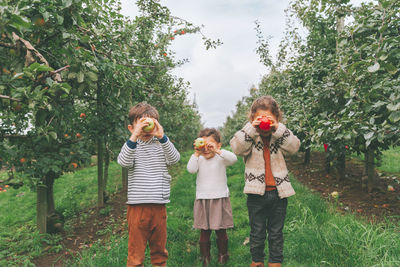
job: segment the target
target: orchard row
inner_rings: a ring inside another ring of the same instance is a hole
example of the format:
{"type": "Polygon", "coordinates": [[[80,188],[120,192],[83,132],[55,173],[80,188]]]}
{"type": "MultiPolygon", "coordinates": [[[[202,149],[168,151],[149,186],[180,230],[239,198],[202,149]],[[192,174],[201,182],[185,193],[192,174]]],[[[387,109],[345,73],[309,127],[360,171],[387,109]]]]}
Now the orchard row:
{"type": "MultiPolygon", "coordinates": [[[[120,0],[99,1],[91,0],[47,1],[21,0],[10,0],[0,2],[0,15],[2,19],[0,26],[0,141],[0,169],[7,169],[10,176],[6,184],[27,184],[37,191],[38,203],[37,221],[41,232],[47,232],[47,217],[55,212],[53,189],[54,180],[60,177],[63,172],[74,170],[80,165],[90,162],[90,156],[97,153],[98,175],[98,206],[104,205],[104,189],[107,183],[108,164],[127,137],[127,115],[130,107],[139,102],[146,101],[157,107],[162,125],[172,141],[181,149],[190,144],[202,124],[195,104],[187,99],[187,83],[171,74],[170,70],[183,63],[175,60],[169,47],[176,37],[200,32],[200,28],[184,20],[171,15],[169,10],[154,0],[137,1],[139,12],[133,20],[120,14],[120,0]]],[[[207,49],[221,43],[204,38],[207,49]]]]}
{"type": "Polygon", "coordinates": [[[377,178],[374,169],[374,163],[384,149],[399,145],[400,135],[400,19],[399,14],[400,2],[395,0],[382,0],[377,3],[365,3],[358,7],[350,6],[349,1],[307,0],[297,0],[292,2],[288,10],[286,35],[281,44],[281,49],[275,62],[270,56],[268,41],[263,37],[258,22],[256,28],[259,41],[258,52],[263,63],[270,68],[269,74],[265,75],[258,89],[254,88],[250,90],[250,96],[244,97],[237,105],[235,113],[227,119],[223,129],[224,136],[228,138],[245,122],[248,108],[252,101],[260,95],[270,94],[277,100],[285,114],[286,123],[302,141],[302,148],[305,153],[305,164],[310,160],[310,149],[324,147],[326,151],[326,168],[335,167],[340,181],[345,178],[345,156],[351,153],[365,154],[365,161],[368,191],[373,189],[377,178]],[[298,28],[299,22],[308,34],[304,37],[300,34],[298,28]]]}

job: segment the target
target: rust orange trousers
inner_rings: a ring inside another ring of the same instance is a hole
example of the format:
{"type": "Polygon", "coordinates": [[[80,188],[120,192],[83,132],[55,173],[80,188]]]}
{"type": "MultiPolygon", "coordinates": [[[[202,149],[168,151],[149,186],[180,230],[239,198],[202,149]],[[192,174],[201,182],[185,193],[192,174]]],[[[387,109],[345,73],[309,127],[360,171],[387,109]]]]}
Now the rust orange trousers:
{"type": "Polygon", "coordinates": [[[166,249],[167,229],[166,218],[166,208],[164,204],[136,204],[136,205],[127,205],[127,216],[129,237],[128,246],[128,254],[127,267],[142,266],[145,258],[145,252],[148,242],[150,249],[150,255],[152,266],[166,266],[166,262],[168,257],[168,252],[166,249]]]}

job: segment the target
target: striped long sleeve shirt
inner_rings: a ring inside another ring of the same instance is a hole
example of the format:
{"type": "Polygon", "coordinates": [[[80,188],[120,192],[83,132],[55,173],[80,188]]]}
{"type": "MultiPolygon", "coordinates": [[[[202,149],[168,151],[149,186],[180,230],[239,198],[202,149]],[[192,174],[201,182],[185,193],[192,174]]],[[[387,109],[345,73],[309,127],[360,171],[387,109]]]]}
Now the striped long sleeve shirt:
{"type": "Polygon", "coordinates": [[[168,172],[167,166],[177,163],[180,159],[180,155],[174,146],[170,141],[166,135],[161,139],[154,138],[148,141],[143,141],[139,139],[135,143],[129,140],[124,144],[118,157],[118,163],[123,167],[128,169],[128,199],[127,204],[138,204],[151,203],[162,204],[169,203],[171,177],[168,172]]]}

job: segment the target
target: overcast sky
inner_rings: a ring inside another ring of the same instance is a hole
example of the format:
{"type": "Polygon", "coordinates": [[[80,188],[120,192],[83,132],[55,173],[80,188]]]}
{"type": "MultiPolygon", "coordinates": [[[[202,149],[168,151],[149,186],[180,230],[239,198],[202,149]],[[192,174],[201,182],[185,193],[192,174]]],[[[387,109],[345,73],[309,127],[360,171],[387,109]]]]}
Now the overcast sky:
{"type": "MultiPolygon", "coordinates": [[[[258,85],[263,75],[267,74],[267,68],[259,62],[259,58],[255,51],[257,46],[255,27],[255,20],[259,21],[265,36],[271,36],[270,46],[273,56],[277,53],[280,40],[283,36],[285,28],[285,11],[290,0],[161,0],[162,4],[168,7],[173,15],[187,20],[196,25],[204,25],[202,32],[208,37],[215,39],[219,38],[224,44],[215,49],[206,50],[200,35],[187,35],[176,37],[171,48],[176,54],[177,59],[188,58],[189,62],[180,67],[173,70],[173,74],[190,82],[190,100],[195,96],[202,117],[202,121],[206,127],[215,127],[222,126],[226,118],[235,108],[236,104],[243,96],[247,95],[252,85],[258,85]]],[[[133,18],[138,14],[134,0],[122,0],[122,13],[133,18]]],[[[363,1],[353,0],[355,4],[363,1]]]]}

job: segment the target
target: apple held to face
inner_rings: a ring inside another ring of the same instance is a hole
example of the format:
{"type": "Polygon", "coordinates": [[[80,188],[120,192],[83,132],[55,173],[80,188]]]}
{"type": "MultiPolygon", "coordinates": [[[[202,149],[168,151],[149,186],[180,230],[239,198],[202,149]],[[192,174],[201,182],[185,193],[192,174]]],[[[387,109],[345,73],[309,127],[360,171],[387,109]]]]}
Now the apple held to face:
{"type": "Polygon", "coordinates": [[[202,138],[198,138],[194,141],[196,142],[194,143],[196,148],[199,149],[203,149],[205,146],[205,140],[202,138]]]}
{"type": "Polygon", "coordinates": [[[148,133],[152,131],[155,127],[155,123],[154,123],[153,119],[149,118],[145,118],[144,122],[147,122],[148,124],[148,125],[143,127],[143,131],[148,133]]]}
{"type": "Polygon", "coordinates": [[[259,128],[260,130],[264,131],[268,131],[272,128],[271,127],[272,122],[267,118],[262,118],[260,121],[259,128]]]}

